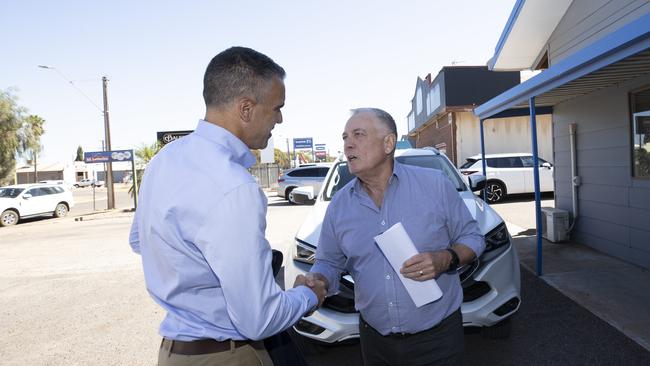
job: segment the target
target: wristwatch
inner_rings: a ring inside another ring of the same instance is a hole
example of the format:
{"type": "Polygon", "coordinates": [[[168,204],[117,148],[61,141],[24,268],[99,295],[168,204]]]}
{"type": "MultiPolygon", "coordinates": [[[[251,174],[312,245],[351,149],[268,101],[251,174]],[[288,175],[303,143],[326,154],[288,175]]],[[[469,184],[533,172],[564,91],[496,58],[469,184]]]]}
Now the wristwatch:
{"type": "Polygon", "coordinates": [[[451,259],[447,272],[452,272],[457,270],[459,265],[459,258],[457,254],[454,250],[450,248],[446,248],[445,250],[449,252],[451,255],[451,259]]]}

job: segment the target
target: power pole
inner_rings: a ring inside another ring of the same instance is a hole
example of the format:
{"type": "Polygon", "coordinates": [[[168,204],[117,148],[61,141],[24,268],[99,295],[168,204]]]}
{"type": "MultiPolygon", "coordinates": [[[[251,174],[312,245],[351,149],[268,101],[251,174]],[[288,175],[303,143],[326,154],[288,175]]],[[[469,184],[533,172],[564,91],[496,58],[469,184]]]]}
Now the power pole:
{"type": "MultiPolygon", "coordinates": [[[[107,86],[108,80],[106,76],[102,76],[103,96],[103,103],[104,107],[103,110],[104,118],[105,140],[105,151],[111,151],[110,129],[109,124],[109,114],[107,92],[107,86]]],[[[106,176],[107,198],[107,209],[115,209],[114,194],[113,180],[112,167],[112,162],[107,162],[106,176]]]]}

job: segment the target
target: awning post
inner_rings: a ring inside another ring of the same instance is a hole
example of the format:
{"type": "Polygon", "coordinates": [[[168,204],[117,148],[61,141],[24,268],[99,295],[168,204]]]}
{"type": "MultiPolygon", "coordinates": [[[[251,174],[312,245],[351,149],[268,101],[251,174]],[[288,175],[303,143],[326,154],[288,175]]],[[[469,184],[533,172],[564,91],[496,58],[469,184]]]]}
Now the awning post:
{"type": "Polygon", "coordinates": [[[542,230],[541,207],[540,182],[539,177],[539,168],[536,120],[535,101],[535,97],[531,97],[529,101],[531,130],[532,147],[533,163],[534,164],[533,171],[534,179],[535,201],[536,229],[537,245],[536,271],[538,276],[542,276],[542,230]]]}

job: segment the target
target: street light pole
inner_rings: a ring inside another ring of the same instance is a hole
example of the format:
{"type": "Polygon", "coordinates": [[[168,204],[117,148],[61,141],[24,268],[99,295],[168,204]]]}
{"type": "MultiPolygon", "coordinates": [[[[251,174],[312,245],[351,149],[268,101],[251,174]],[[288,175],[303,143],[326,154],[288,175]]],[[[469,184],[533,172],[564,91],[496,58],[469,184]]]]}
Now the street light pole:
{"type": "MultiPolygon", "coordinates": [[[[103,103],[104,107],[103,110],[89,97],[70,80],[64,75],[57,68],[45,65],[38,65],[39,68],[51,70],[55,71],[57,73],[67,82],[81,94],[103,114],[104,118],[105,146],[105,151],[110,151],[111,149],[110,135],[109,118],[107,92],[107,86],[108,80],[106,76],[102,76],[103,103]]],[[[108,162],[107,165],[106,177],[107,195],[107,209],[115,209],[113,180],[112,167],[112,163],[108,162]]]]}
{"type": "MultiPolygon", "coordinates": [[[[103,112],[104,116],[105,144],[105,151],[111,151],[110,129],[109,118],[109,114],[107,92],[107,86],[108,80],[106,76],[103,76],[102,79],[103,101],[104,108],[103,112]]],[[[112,163],[109,161],[107,164],[106,182],[107,188],[107,201],[108,209],[115,209],[114,194],[113,178],[112,167],[112,163]]]]}

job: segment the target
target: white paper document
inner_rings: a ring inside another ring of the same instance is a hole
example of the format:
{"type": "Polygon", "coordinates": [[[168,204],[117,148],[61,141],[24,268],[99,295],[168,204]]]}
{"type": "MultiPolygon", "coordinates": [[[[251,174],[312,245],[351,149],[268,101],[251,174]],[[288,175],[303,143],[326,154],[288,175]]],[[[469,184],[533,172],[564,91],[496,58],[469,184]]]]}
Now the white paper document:
{"type": "Polygon", "coordinates": [[[405,261],[418,253],[416,248],[400,221],[383,233],[374,238],[379,247],[399,277],[416,306],[419,307],[438,299],[443,295],[435,279],[420,282],[406,278],[400,272],[401,267],[405,261]]]}

